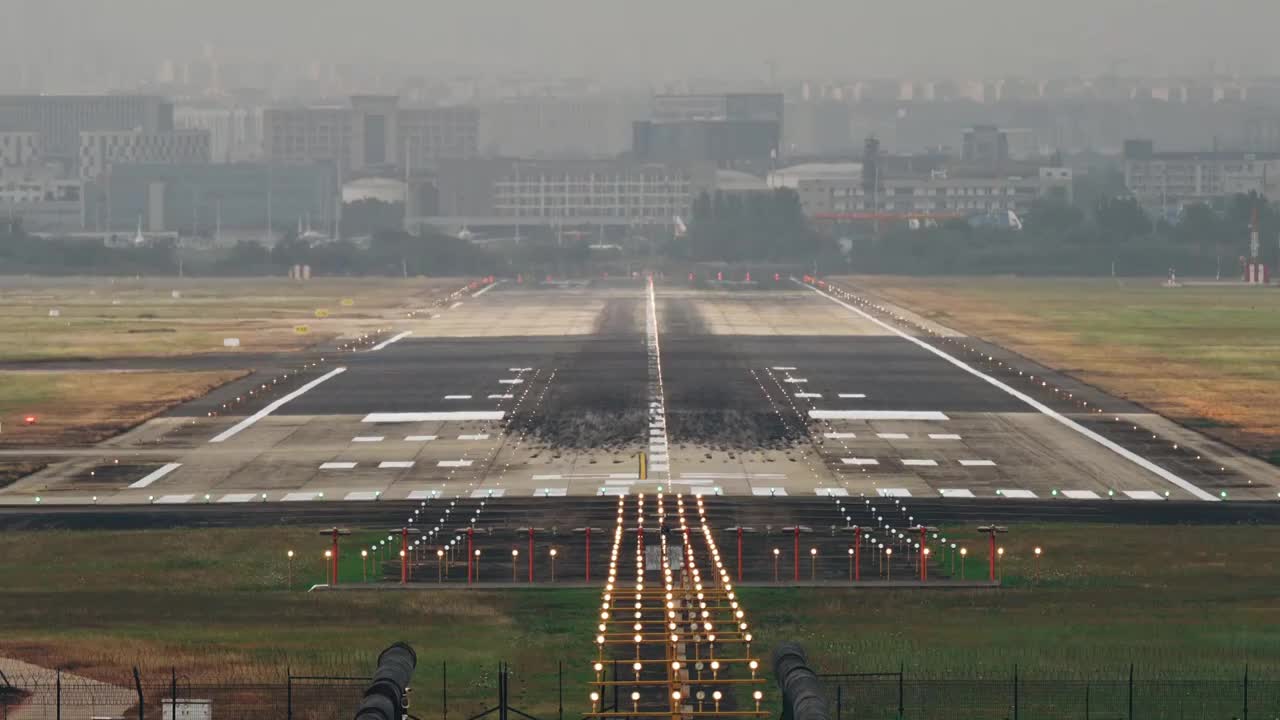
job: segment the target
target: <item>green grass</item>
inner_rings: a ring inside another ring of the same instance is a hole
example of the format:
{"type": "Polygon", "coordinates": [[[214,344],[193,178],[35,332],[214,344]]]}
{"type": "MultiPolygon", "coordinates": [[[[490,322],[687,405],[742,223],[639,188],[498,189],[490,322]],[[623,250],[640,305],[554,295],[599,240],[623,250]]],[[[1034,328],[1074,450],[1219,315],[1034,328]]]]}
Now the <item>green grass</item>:
{"type": "MultiPolygon", "coordinates": [[[[295,549],[295,587],[322,581],[325,540],[308,528],[107,532],[10,532],[0,535],[0,652],[43,663],[74,663],[82,673],[117,680],[135,662],[156,671],[174,664],[192,679],[272,674],[289,664],[296,672],[365,673],[377,651],[394,640],[406,639],[418,650],[424,681],[433,688],[441,662],[449,661],[450,691],[459,704],[477,707],[490,696],[493,670],[502,659],[512,663],[527,707],[546,712],[555,703],[555,661],[565,660],[570,701],[576,702],[589,662],[596,591],[546,588],[516,592],[310,593],[286,591],[287,549],[295,549]]],[[[1265,527],[1133,527],[1056,525],[1015,527],[1005,539],[1003,591],[817,590],[743,588],[742,598],[763,656],[780,640],[797,640],[808,646],[814,666],[828,672],[895,670],[902,663],[913,677],[1002,676],[1016,663],[1025,677],[1116,678],[1133,662],[1145,678],[1236,677],[1247,662],[1255,678],[1280,678],[1280,607],[1275,586],[1280,529],[1265,527]],[[1030,550],[1037,543],[1046,549],[1038,577],[1030,550]]],[[[968,575],[977,578],[985,574],[985,549],[977,538],[969,544],[968,575]]],[[[359,555],[348,551],[342,569],[344,582],[360,582],[359,555]]],[[[347,543],[371,541],[376,535],[363,532],[347,543]]]]}
{"type": "Polygon", "coordinates": [[[1167,288],[1150,279],[909,278],[877,276],[850,278],[853,283],[954,328],[991,341],[1078,376],[1117,395],[1136,400],[1175,420],[1188,421],[1210,434],[1266,454],[1280,446],[1280,293],[1272,288],[1236,286],[1198,286],[1167,288]]]}

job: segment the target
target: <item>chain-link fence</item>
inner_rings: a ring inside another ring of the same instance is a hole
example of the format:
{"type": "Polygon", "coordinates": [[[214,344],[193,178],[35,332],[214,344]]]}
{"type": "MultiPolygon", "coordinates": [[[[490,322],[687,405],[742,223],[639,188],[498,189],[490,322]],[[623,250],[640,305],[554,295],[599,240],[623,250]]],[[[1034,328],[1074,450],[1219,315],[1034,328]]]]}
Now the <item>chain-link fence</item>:
{"type": "MultiPolygon", "coordinates": [[[[833,720],[898,720],[906,718],[961,720],[1146,720],[1151,718],[1189,720],[1280,719],[1280,680],[1252,678],[1244,672],[1236,679],[1204,680],[1145,679],[1134,676],[1094,680],[1058,680],[1020,677],[1014,671],[1006,678],[921,679],[899,672],[822,675],[833,720]]],[[[176,669],[162,677],[124,676],[106,681],[58,671],[0,678],[0,720],[266,720],[348,720],[358,706],[370,678],[329,675],[283,675],[279,681],[192,682],[176,669]]],[[[564,719],[566,714],[564,663],[517,675],[503,664],[492,670],[460,672],[442,664],[418,666],[410,712],[423,720],[466,720],[479,717],[564,719]]],[[[569,687],[570,695],[582,689],[569,687]]]]}
{"type": "Polygon", "coordinates": [[[1013,672],[1008,678],[940,679],[913,679],[900,672],[855,674],[822,675],[834,720],[897,720],[903,718],[946,718],[950,720],[1017,720],[1021,718],[1040,720],[1128,720],[1153,718],[1187,720],[1246,720],[1250,717],[1271,719],[1280,718],[1280,681],[1251,679],[1246,673],[1233,680],[1146,680],[1133,677],[1102,680],[1054,680],[1039,678],[1020,678],[1013,672]]]}
{"type": "MultiPolygon", "coordinates": [[[[349,720],[357,708],[372,678],[335,675],[281,675],[277,681],[192,681],[176,668],[159,676],[147,673],[100,679],[54,670],[17,675],[0,673],[0,720],[266,720],[349,720]]],[[[532,719],[531,710],[547,720],[564,720],[565,664],[555,662],[527,673],[516,674],[504,663],[487,669],[459,672],[444,663],[418,666],[413,687],[411,712],[418,717],[445,720],[487,717],[532,719]]]]}

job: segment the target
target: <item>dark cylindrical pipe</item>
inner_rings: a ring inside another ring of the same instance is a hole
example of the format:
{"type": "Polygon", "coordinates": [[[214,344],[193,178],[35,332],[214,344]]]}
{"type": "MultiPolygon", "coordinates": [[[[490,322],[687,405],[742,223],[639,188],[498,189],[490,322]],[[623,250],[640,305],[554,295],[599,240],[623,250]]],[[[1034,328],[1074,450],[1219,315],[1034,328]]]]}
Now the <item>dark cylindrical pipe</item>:
{"type": "Polygon", "coordinates": [[[807,659],[804,649],[796,643],[782,643],[773,652],[773,664],[776,680],[783,695],[783,720],[830,720],[831,716],[821,682],[813,671],[807,664],[807,659]]]}
{"type": "Polygon", "coordinates": [[[403,642],[397,642],[387,648],[379,655],[377,668],[355,715],[356,720],[398,720],[405,706],[406,694],[416,663],[416,654],[410,646],[403,642]]]}

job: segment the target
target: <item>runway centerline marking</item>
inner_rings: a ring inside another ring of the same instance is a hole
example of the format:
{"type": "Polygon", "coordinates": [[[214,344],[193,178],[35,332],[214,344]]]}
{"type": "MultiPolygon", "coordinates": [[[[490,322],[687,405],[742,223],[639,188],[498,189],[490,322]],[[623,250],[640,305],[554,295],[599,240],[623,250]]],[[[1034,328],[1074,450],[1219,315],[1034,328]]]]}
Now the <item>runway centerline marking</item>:
{"type": "Polygon", "coordinates": [[[960,465],[966,467],[993,467],[997,465],[994,461],[987,459],[971,459],[965,460],[963,459],[958,461],[960,465]]]}
{"type": "Polygon", "coordinates": [[[361,443],[367,443],[382,442],[385,438],[385,436],[357,436],[352,438],[352,442],[361,443]]]}
{"type": "Polygon", "coordinates": [[[472,395],[466,394],[459,394],[455,395],[448,395],[444,396],[444,400],[467,400],[472,399],[472,395]]]}
{"type": "Polygon", "coordinates": [[[305,384],[297,389],[267,405],[267,406],[211,439],[209,443],[222,443],[239,433],[286,404],[332,378],[346,371],[346,367],[337,367],[324,375],[305,384]]]}
{"type": "Polygon", "coordinates": [[[655,461],[649,465],[649,470],[660,474],[669,483],[671,479],[669,457],[665,450],[669,445],[665,417],[665,392],[663,380],[660,342],[654,285],[652,277],[647,282],[646,327],[646,348],[648,359],[650,406],[649,417],[650,449],[655,461]],[[659,448],[663,452],[653,453],[654,448],[659,448]]]}
{"type": "Polygon", "coordinates": [[[412,331],[404,331],[369,348],[366,352],[374,352],[379,351],[392,344],[412,334],[412,331]]]}
{"type": "Polygon", "coordinates": [[[943,433],[929,433],[928,438],[935,440],[961,440],[961,436],[959,434],[943,433]]]}
{"type": "Polygon", "coordinates": [[[863,393],[839,393],[838,397],[842,399],[865,399],[867,396],[863,393]]]}
{"type": "Polygon", "coordinates": [[[328,462],[322,463],[318,468],[322,470],[347,469],[352,469],[357,466],[357,462],[349,462],[340,461],[336,462],[328,462]]]}
{"type": "Polygon", "coordinates": [[[409,461],[384,461],[380,462],[378,467],[381,469],[396,469],[413,468],[415,461],[409,461]]]}
{"type": "Polygon", "coordinates": [[[815,294],[843,307],[880,327],[917,346],[1014,397],[1066,427],[1090,439],[1121,457],[1184,490],[1200,500],[1216,502],[1221,500],[1181,477],[1089,429],[1024,393],[973,367],[944,351],[908,334],[860,309],[793,278],[793,282],[808,288],[815,294]]]}
{"type": "Polygon", "coordinates": [[[169,463],[164,465],[138,480],[128,486],[129,489],[140,489],[145,488],[182,466],[181,463],[169,463]]]}

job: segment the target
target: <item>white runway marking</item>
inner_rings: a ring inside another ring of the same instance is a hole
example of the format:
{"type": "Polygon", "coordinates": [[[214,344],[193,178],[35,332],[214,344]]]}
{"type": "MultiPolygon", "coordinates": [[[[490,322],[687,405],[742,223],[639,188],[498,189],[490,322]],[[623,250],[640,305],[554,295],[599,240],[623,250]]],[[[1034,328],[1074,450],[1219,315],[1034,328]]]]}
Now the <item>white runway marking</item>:
{"type": "Polygon", "coordinates": [[[1124,494],[1132,499],[1137,500],[1152,501],[1165,500],[1164,496],[1154,491],[1148,490],[1138,490],[1134,491],[1124,491],[1124,494]]]}
{"type": "Polygon", "coordinates": [[[506,281],[504,280],[499,280],[473,293],[472,293],[471,297],[474,298],[479,297],[500,284],[506,281]]]}
{"type": "Polygon", "coordinates": [[[315,500],[319,497],[319,493],[315,492],[292,492],[286,494],[281,500],[285,502],[298,502],[315,500]]]}
{"type": "Polygon", "coordinates": [[[628,489],[625,487],[600,487],[598,493],[599,495],[606,496],[622,496],[624,497],[628,495],[628,489]]]}
{"type": "Polygon", "coordinates": [[[877,493],[882,497],[911,497],[911,494],[909,490],[904,488],[878,488],[877,493]]]}
{"type": "Polygon", "coordinates": [[[563,497],[567,496],[567,488],[559,487],[561,488],[540,488],[535,491],[534,496],[537,497],[563,497]]]}
{"type": "Polygon", "coordinates": [[[376,491],[354,491],[346,494],[343,499],[346,501],[370,501],[375,500],[379,497],[379,493],[376,491]]]}
{"type": "Polygon", "coordinates": [[[878,410],[823,410],[815,409],[808,412],[811,418],[821,420],[904,420],[933,421],[944,421],[950,418],[943,413],[936,411],[900,411],[878,410]]]}
{"type": "Polygon", "coordinates": [[[823,437],[831,439],[856,439],[856,434],[851,432],[824,432],[823,437]]]}
{"type": "Polygon", "coordinates": [[[506,415],[505,411],[436,411],[434,412],[393,412],[371,413],[365,416],[361,421],[367,423],[398,423],[421,422],[437,422],[487,420],[502,420],[506,415]]]}
{"type": "Polygon", "coordinates": [[[863,399],[867,397],[865,393],[839,393],[838,397],[842,399],[863,399]]]}
{"type": "Polygon", "coordinates": [[[182,466],[181,463],[168,463],[155,470],[137,481],[129,485],[128,488],[133,489],[138,489],[145,488],[182,466]]]}
{"type": "Polygon", "coordinates": [[[466,394],[455,394],[443,396],[445,400],[467,400],[472,399],[472,395],[466,394]]]}
{"type": "Polygon", "coordinates": [[[905,433],[877,433],[877,437],[881,439],[909,439],[909,435],[905,433]]]}
{"type": "Polygon", "coordinates": [[[752,494],[755,496],[763,496],[767,497],[774,496],[787,496],[786,490],[782,488],[774,488],[752,487],[752,494]]]}
{"type": "Polygon", "coordinates": [[[505,489],[501,488],[488,489],[480,488],[472,491],[470,495],[471,498],[478,498],[482,499],[487,497],[500,498],[505,495],[505,489]]]}
{"type": "MultiPolygon", "coordinates": [[[[809,287],[812,292],[853,312],[882,328],[912,343],[1014,397],[1063,425],[1092,440],[1132,463],[1151,472],[1202,500],[1216,502],[1221,500],[1190,482],[1143,457],[1104,437],[1001,381],[978,370],[951,355],[880,320],[856,307],[824,293],[815,288],[809,287]]],[[[800,285],[808,286],[792,279],[800,285]]]]}
{"type": "Polygon", "coordinates": [[[406,499],[413,500],[427,500],[440,496],[440,491],[436,490],[414,490],[409,493],[406,499]]]}
{"type": "Polygon", "coordinates": [[[560,480],[564,479],[563,475],[559,474],[536,474],[532,476],[532,480],[537,481],[560,480]]]}
{"type": "Polygon", "coordinates": [[[843,488],[815,488],[815,494],[827,497],[848,497],[848,491],[843,488]]]}
{"type": "Polygon", "coordinates": [[[523,384],[525,380],[517,378],[510,379],[500,379],[499,382],[500,384],[513,385],[523,384]]]}
{"type": "Polygon", "coordinates": [[[773,366],[771,369],[775,371],[794,371],[798,369],[793,366],[773,366]]]}
{"type": "Polygon", "coordinates": [[[959,460],[959,465],[966,467],[993,467],[997,465],[994,461],[986,459],[980,459],[976,460],[959,460]]]}
{"type": "Polygon", "coordinates": [[[913,467],[935,467],[939,464],[936,460],[928,459],[903,459],[902,462],[904,466],[913,467]]]}
{"type": "Polygon", "coordinates": [[[183,504],[188,502],[195,496],[192,494],[174,494],[170,495],[164,495],[156,499],[155,504],[183,504]]]}
{"type": "Polygon", "coordinates": [[[467,441],[480,441],[489,439],[490,435],[486,433],[482,433],[480,434],[463,434],[458,436],[458,440],[467,441]]]}
{"type": "Polygon", "coordinates": [[[938,433],[929,433],[928,438],[936,440],[960,440],[961,438],[960,434],[938,433]]]}
{"type": "Polygon", "coordinates": [[[437,439],[437,435],[409,435],[404,437],[404,441],[409,442],[429,442],[437,439]]]}
{"type": "Polygon", "coordinates": [[[1065,490],[1062,494],[1068,498],[1073,499],[1100,499],[1099,495],[1093,491],[1089,490],[1065,490]]]}
{"type": "Polygon", "coordinates": [[[800,398],[822,398],[822,394],[818,393],[808,392],[799,392],[794,394],[795,397],[800,398]]]}
{"type": "Polygon", "coordinates": [[[358,466],[356,462],[340,462],[328,462],[322,463],[319,467],[319,469],[324,470],[347,469],[352,469],[358,466]]]}
{"type": "Polygon", "coordinates": [[[1001,489],[999,493],[1002,497],[1016,499],[1034,499],[1038,496],[1032,491],[1023,489],[1001,489]]]}
{"type": "Polygon", "coordinates": [[[292,392],[240,421],[222,432],[211,438],[209,442],[226,442],[244,429],[278,410],[290,401],[329,379],[347,372],[347,368],[335,368],[292,392]]]}
{"type": "Polygon", "coordinates": [[[659,328],[653,279],[649,277],[646,286],[647,295],[646,314],[646,343],[650,407],[649,414],[650,448],[661,451],[649,462],[649,472],[660,474],[658,478],[670,481],[669,456],[666,451],[668,444],[665,413],[665,391],[663,377],[659,328]]]}
{"type": "Polygon", "coordinates": [[[252,501],[257,495],[253,493],[229,493],[231,494],[226,494],[217,500],[218,503],[244,503],[252,501]]]}
{"type": "Polygon", "coordinates": [[[860,458],[854,457],[852,458],[842,458],[841,461],[843,464],[864,466],[870,466],[879,465],[878,459],[868,458],[860,458]]]}
{"type": "Polygon", "coordinates": [[[938,490],[943,498],[975,498],[974,494],[969,489],[944,489],[946,488],[938,490]]]}
{"type": "Polygon", "coordinates": [[[452,310],[463,305],[463,301],[458,301],[450,305],[448,309],[452,310]]]}
{"type": "Polygon", "coordinates": [[[684,472],[679,475],[683,478],[710,479],[735,479],[758,480],[781,480],[786,479],[786,475],[781,473],[729,473],[707,472],[684,472]]]}
{"type": "Polygon", "coordinates": [[[530,372],[534,369],[532,367],[528,367],[520,368],[513,367],[508,369],[509,372],[515,372],[519,373],[524,372],[530,372]]]}
{"type": "Polygon", "coordinates": [[[437,463],[437,467],[468,467],[472,465],[472,460],[444,460],[437,463]]]}
{"type": "Polygon", "coordinates": [[[489,394],[486,399],[512,399],[514,396],[511,394],[489,394]]]}
{"type": "Polygon", "coordinates": [[[324,375],[309,382],[286,395],[276,400],[254,414],[246,418],[222,433],[209,440],[210,443],[220,443],[229,439],[286,404],[328,380],[346,371],[346,367],[337,367],[324,375]]]}
{"type": "Polygon", "coordinates": [[[385,438],[385,436],[357,436],[352,438],[352,442],[363,443],[371,443],[382,442],[385,438]]]}
{"type": "Polygon", "coordinates": [[[398,469],[413,468],[415,461],[381,461],[378,467],[381,469],[398,469]]]}
{"type": "Polygon", "coordinates": [[[381,350],[390,345],[412,334],[412,331],[404,331],[394,336],[371,347],[367,352],[375,352],[381,350]]]}
{"type": "Polygon", "coordinates": [[[806,383],[809,381],[804,378],[796,378],[788,377],[783,380],[783,382],[788,383],[806,383]]]}

